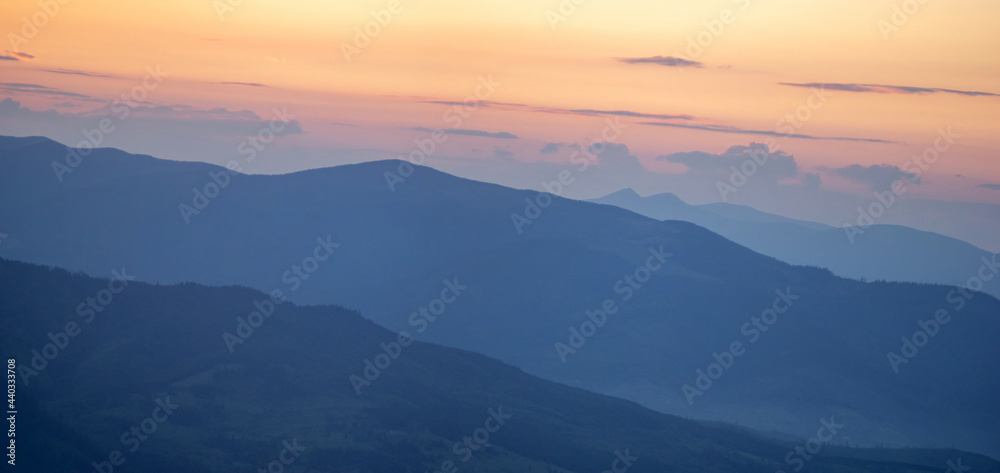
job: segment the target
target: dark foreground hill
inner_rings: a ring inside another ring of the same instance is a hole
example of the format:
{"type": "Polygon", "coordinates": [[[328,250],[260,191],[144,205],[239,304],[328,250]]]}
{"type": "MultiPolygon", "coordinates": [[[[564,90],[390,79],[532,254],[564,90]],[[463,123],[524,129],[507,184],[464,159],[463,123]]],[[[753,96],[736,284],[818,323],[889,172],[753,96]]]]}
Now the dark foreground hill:
{"type": "Polygon", "coordinates": [[[953,450],[858,450],[839,447],[843,433],[836,418],[816,420],[820,437],[829,443],[776,442],[739,428],[705,425],[652,411],[631,403],[542,380],[480,355],[418,342],[394,348],[398,336],[347,310],[331,306],[303,307],[287,302],[273,306],[274,297],[242,287],[210,288],[196,285],[158,286],[132,281],[116,282],[0,259],[0,317],[5,328],[0,342],[19,361],[19,465],[24,471],[69,473],[90,471],[199,472],[280,471],[369,472],[479,471],[500,472],[584,472],[626,467],[630,472],[771,472],[807,463],[810,472],[938,472],[957,460],[979,472],[1000,472],[1000,462],[953,450]],[[359,394],[350,376],[361,373],[359,359],[377,359],[384,343],[396,357],[359,394]],[[240,319],[260,322],[231,353],[222,334],[236,331],[240,319]],[[818,454],[798,455],[795,449],[820,447],[818,454]],[[261,309],[260,319],[248,314],[261,309]]]}
{"type": "MultiPolygon", "coordinates": [[[[537,376],[635,401],[665,413],[738,423],[758,429],[809,437],[816,432],[818,419],[834,415],[852,427],[843,439],[867,445],[959,447],[1000,457],[1000,379],[993,373],[1000,364],[1000,301],[984,294],[944,286],[858,282],[834,277],[828,270],[792,266],[753,252],[689,222],[655,220],[612,206],[567,200],[463,179],[392,160],[275,176],[243,175],[205,164],[164,161],[113,150],[94,150],[58,179],[52,164],[66,162],[68,148],[46,139],[4,139],[0,147],[0,232],[8,235],[0,245],[0,255],[104,276],[123,269],[145,281],[238,284],[269,292],[278,288],[299,304],[345,304],[393,331],[405,330],[421,340],[485,354],[537,376]]],[[[977,274],[994,277],[996,261],[981,266],[977,274]]],[[[356,371],[364,368],[363,360],[353,360],[356,371]]]]}

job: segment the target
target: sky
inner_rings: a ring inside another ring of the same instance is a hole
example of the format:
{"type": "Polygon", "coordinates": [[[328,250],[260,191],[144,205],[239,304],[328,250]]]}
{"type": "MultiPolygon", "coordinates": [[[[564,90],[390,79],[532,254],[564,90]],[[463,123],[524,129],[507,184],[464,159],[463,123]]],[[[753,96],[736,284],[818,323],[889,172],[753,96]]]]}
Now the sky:
{"type": "Polygon", "coordinates": [[[447,132],[424,163],[456,174],[518,187],[537,188],[566,168],[582,176],[567,195],[585,199],[630,186],[642,193],[673,192],[692,203],[734,201],[793,216],[835,222],[898,179],[907,178],[907,198],[1000,204],[1000,36],[995,29],[1000,3],[993,0],[857,0],[621,1],[593,0],[409,0],[333,2],[314,0],[180,0],[139,2],[118,0],[4,0],[0,10],[0,134],[47,136],[73,146],[84,140],[168,159],[224,163],[241,157],[241,144],[281,116],[290,121],[244,170],[257,173],[279,173],[380,159],[406,158],[437,129],[447,132]],[[719,189],[762,143],[769,157],[734,194],[719,189]],[[591,149],[598,166],[585,178],[571,160],[591,149]],[[110,118],[115,129],[96,138],[101,118],[110,118]],[[827,216],[816,208],[831,206],[839,208],[827,216]]]}

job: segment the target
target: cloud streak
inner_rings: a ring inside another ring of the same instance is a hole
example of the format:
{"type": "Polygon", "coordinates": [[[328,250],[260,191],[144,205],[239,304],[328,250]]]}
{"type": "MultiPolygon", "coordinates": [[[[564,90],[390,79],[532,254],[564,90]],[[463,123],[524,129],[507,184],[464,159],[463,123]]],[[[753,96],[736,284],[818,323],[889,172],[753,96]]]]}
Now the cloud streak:
{"type": "Polygon", "coordinates": [[[67,75],[75,75],[96,78],[108,78],[115,77],[111,75],[70,69],[57,68],[55,69],[43,69],[42,71],[44,72],[67,75]]]}
{"type": "Polygon", "coordinates": [[[215,82],[216,84],[225,85],[231,85],[244,86],[255,87],[268,88],[269,86],[260,83],[250,82],[225,81],[223,82],[215,82]]]}
{"type": "MultiPolygon", "coordinates": [[[[501,110],[524,111],[555,114],[590,116],[620,116],[624,117],[666,120],[693,120],[698,117],[686,114],[670,114],[648,113],[625,110],[576,109],[534,106],[523,104],[513,103],[481,101],[478,106],[501,110]]],[[[463,106],[465,102],[438,100],[421,100],[425,103],[458,106],[463,106]]]]}
{"type": "Polygon", "coordinates": [[[968,96],[987,96],[1000,97],[1000,94],[988,92],[970,91],[940,88],[930,88],[906,86],[898,86],[874,84],[842,83],[795,83],[781,82],[778,84],[792,87],[813,88],[820,88],[847,92],[864,93],[897,94],[908,94],[915,95],[941,93],[946,93],[963,95],[968,96]]]}
{"type": "Polygon", "coordinates": [[[16,52],[14,51],[6,50],[2,53],[0,53],[0,60],[19,61],[30,60],[35,59],[35,56],[27,53],[16,52]]]}
{"type": "Polygon", "coordinates": [[[669,115],[671,114],[654,114],[621,110],[605,110],[583,109],[548,109],[553,111],[549,113],[567,113],[583,115],[607,115],[628,117],[635,118],[649,118],[667,120],[694,120],[694,116],[683,114],[669,115]]]}
{"type": "Polygon", "coordinates": [[[835,169],[834,172],[838,175],[867,185],[874,190],[882,190],[890,188],[894,182],[905,178],[915,183],[919,183],[919,179],[917,175],[904,171],[897,166],[885,164],[879,165],[873,165],[866,167],[858,164],[854,164],[846,167],[835,169]]]}
{"type": "MultiPolygon", "coordinates": [[[[714,124],[696,123],[704,119],[691,115],[685,114],[667,114],[649,113],[626,110],[578,109],[533,106],[515,103],[481,101],[479,107],[513,111],[524,111],[565,115],[592,116],[617,116],[630,118],[662,120],[638,122],[643,125],[671,127],[721,133],[766,136],[812,140],[863,142],[883,144],[900,144],[899,142],[888,140],[869,138],[830,136],[823,136],[789,133],[783,133],[776,131],[746,129],[732,126],[714,124]],[[690,123],[676,123],[680,121],[690,123]]],[[[424,99],[419,101],[426,103],[455,106],[463,106],[464,102],[454,101],[424,99]]],[[[420,131],[430,131],[421,128],[420,131]]]]}
{"type": "Polygon", "coordinates": [[[899,142],[877,139],[850,137],[833,137],[788,133],[782,133],[774,131],[745,129],[741,128],[723,125],[670,123],[656,122],[642,122],[643,125],[670,127],[698,130],[721,133],[772,136],[788,138],[815,140],[866,142],[884,144],[900,144],[899,142]]]}
{"type": "Polygon", "coordinates": [[[670,56],[651,56],[653,57],[629,58],[617,58],[618,61],[628,64],[653,64],[668,67],[688,67],[699,68],[703,67],[703,63],[696,61],[670,56]]]}
{"type": "Polygon", "coordinates": [[[987,188],[986,189],[996,190],[1000,191],[1000,184],[992,184],[988,183],[986,184],[981,184],[977,187],[987,188]]]}
{"type": "Polygon", "coordinates": [[[435,130],[423,127],[411,127],[412,130],[424,132],[433,132],[438,131],[447,134],[469,136],[484,137],[502,139],[519,139],[519,137],[513,134],[506,132],[490,132],[481,130],[459,129],[443,129],[435,130]]]}
{"type": "Polygon", "coordinates": [[[68,92],[53,88],[36,84],[24,83],[0,83],[0,90],[12,93],[30,94],[54,96],[71,97],[80,99],[95,100],[86,95],[76,93],[68,92]]]}

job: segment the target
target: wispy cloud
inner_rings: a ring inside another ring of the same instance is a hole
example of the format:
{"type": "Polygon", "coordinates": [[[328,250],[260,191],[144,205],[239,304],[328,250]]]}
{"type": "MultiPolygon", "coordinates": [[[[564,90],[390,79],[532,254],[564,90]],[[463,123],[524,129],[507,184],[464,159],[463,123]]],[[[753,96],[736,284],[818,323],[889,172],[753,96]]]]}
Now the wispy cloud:
{"type": "Polygon", "coordinates": [[[24,83],[0,83],[0,90],[12,93],[30,94],[54,96],[73,97],[73,98],[95,100],[86,95],[64,91],[49,87],[36,84],[24,83]]]}
{"type": "MultiPolygon", "coordinates": [[[[667,114],[638,112],[626,110],[575,109],[536,106],[514,103],[481,101],[478,106],[482,107],[506,110],[528,111],[541,113],[564,114],[590,116],[615,116],[667,120],[693,120],[698,118],[687,114],[667,114]]],[[[458,106],[463,106],[465,102],[438,100],[421,100],[425,103],[458,106]]]]}
{"type": "Polygon", "coordinates": [[[763,153],[768,156],[768,166],[762,166],[758,172],[760,175],[767,176],[770,181],[776,182],[782,179],[796,176],[798,172],[798,166],[795,158],[791,155],[779,150],[771,151],[767,145],[759,143],[752,143],[747,146],[738,145],[731,147],[721,154],[717,154],[699,151],[681,152],[659,156],[655,160],[666,161],[681,164],[688,168],[688,173],[725,176],[729,174],[732,167],[740,165],[757,154],[763,153]]]}
{"type": "Polygon", "coordinates": [[[116,77],[111,75],[92,72],[69,69],[59,68],[54,69],[43,69],[42,71],[44,72],[67,75],[76,75],[88,77],[99,78],[107,78],[116,77]]]}
{"type": "MultiPolygon", "coordinates": [[[[442,129],[436,130],[446,134],[484,137],[503,139],[518,139],[519,137],[513,134],[506,132],[491,132],[479,130],[461,129],[442,129]]],[[[434,132],[435,130],[423,127],[413,127],[412,130],[426,132],[434,132]]]]}
{"type": "Polygon", "coordinates": [[[814,140],[848,141],[861,142],[867,142],[885,144],[899,144],[898,142],[879,139],[848,137],[833,137],[788,133],[782,133],[775,131],[745,129],[731,126],[706,124],[701,125],[695,124],[667,123],[661,122],[642,122],[641,124],[653,126],[673,127],[699,130],[722,133],[752,135],[774,136],[779,137],[814,140]]]}
{"type": "Polygon", "coordinates": [[[657,114],[637,112],[622,110],[605,110],[583,109],[549,109],[539,111],[546,111],[551,110],[551,113],[567,113],[585,115],[607,115],[628,117],[637,118],[647,118],[669,120],[692,120],[696,117],[685,114],[657,114]]]}
{"type": "Polygon", "coordinates": [[[539,151],[540,154],[553,154],[558,152],[562,147],[566,145],[566,143],[561,142],[557,143],[548,143],[543,146],[539,151]]]}
{"type": "Polygon", "coordinates": [[[882,190],[890,188],[894,182],[905,178],[915,183],[919,183],[919,179],[917,175],[904,171],[897,166],[888,164],[865,166],[854,164],[850,166],[834,169],[834,173],[843,177],[866,184],[871,188],[877,190],[882,190]]]}
{"type": "MultiPolygon", "coordinates": [[[[821,136],[791,133],[782,133],[777,131],[746,129],[732,126],[707,123],[697,123],[708,120],[688,114],[668,114],[639,112],[627,110],[575,109],[535,106],[517,103],[480,101],[478,106],[500,110],[521,111],[567,115],[594,116],[617,116],[630,118],[649,119],[662,121],[648,121],[639,123],[645,125],[681,128],[721,133],[766,136],[813,140],[864,142],[884,144],[902,144],[896,141],[870,138],[830,136],[821,136]],[[676,123],[678,120],[686,123],[676,123]]],[[[421,102],[435,104],[455,106],[463,106],[465,102],[443,100],[425,99],[417,99],[421,102]]],[[[547,154],[551,148],[545,150],[542,154],[547,154]]]]}
{"type": "MultiPolygon", "coordinates": [[[[131,107],[131,116],[135,118],[144,118],[153,120],[184,121],[240,122],[253,123],[262,121],[261,117],[255,112],[248,110],[231,110],[219,107],[208,109],[203,109],[181,104],[165,105],[147,103],[131,107]]],[[[86,112],[83,115],[92,116],[102,116],[113,113],[110,107],[106,106],[86,112]]],[[[291,131],[298,127],[297,121],[293,120],[294,125],[287,127],[291,131]]]]}
{"type": "Polygon", "coordinates": [[[943,93],[958,94],[968,96],[989,96],[1000,97],[1000,94],[988,92],[970,91],[940,88],[933,88],[871,84],[845,83],[795,83],[781,82],[780,84],[785,86],[809,88],[820,88],[839,91],[863,93],[900,94],[926,94],[943,93]]]}
{"type": "Polygon", "coordinates": [[[274,130],[272,119],[291,119],[282,130],[274,132],[276,138],[268,144],[266,150],[259,150],[258,159],[243,168],[246,173],[285,173],[309,168],[399,156],[398,151],[384,152],[362,148],[347,149],[304,145],[297,137],[307,134],[309,129],[294,118],[300,111],[295,106],[280,106],[264,111],[258,117],[254,112],[210,110],[175,104],[157,107],[136,106],[126,118],[103,106],[104,113],[29,109],[10,99],[3,100],[0,93],[0,120],[3,135],[32,136],[40,134],[69,146],[77,146],[89,138],[82,136],[80,131],[96,129],[106,117],[116,125],[114,131],[105,135],[100,146],[139,152],[160,158],[182,161],[198,161],[223,165],[235,158],[245,165],[245,161],[236,157],[236,147],[250,136],[256,136],[264,129],[274,130]]]}
{"type": "Polygon", "coordinates": [[[499,147],[494,147],[494,157],[501,159],[507,159],[513,156],[514,153],[511,151],[503,149],[499,147]]]}
{"type": "Polygon", "coordinates": [[[699,68],[703,67],[703,63],[696,61],[670,56],[651,56],[653,57],[629,58],[617,58],[618,61],[629,64],[652,64],[669,67],[690,67],[699,68]]]}
{"type": "Polygon", "coordinates": [[[225,85],[250,86],[248,87],[261,87],[265,88],[270,87],[264,84],[251,82],[224,81],[225,82],[215,82],[216,84],[225,85]]]}
{"type": "Polygon", "coordinates": [[[987,188],[986,189],[996,190],[1000,191],[1000,184],[996,184],[988,183],[986,184],[981,184],[977,187],[987,188]]]}
{"type": "Polygon", "coordinates": [[[14,51],[6,50],[2,53],[0,53],[0,60],[21,61],[26,60],[30,60],[35,59],[35,56],[27,53],[16,52],[14,51]]]}
{"type": "Polygon", "coordinates": [[[822,179],[818,173],[804,173],[801,179],[801,182],[804,187],[811,189],[819,189],[822,185],[822,179]]]}
{"type": "MultiPolygon", "coordinates": [[[[704,120],[690,114],[665,114],[638,112],[626,110],[576,109],[534,106],[515,103],[481,101],[478,106],[502,110],[526,111],[542,113],[589,116],[618,116],[630,118],[650,119],[663,121],[655,121],[639,122],[644,125],[681,128],[721,133],[766,136],[813,140],[864,142],[884,144],[900,144],[899,142],[888,140],[869,138],[809,135],[792,133],[782,133],[777,131],[746,129],[732,126],[715,124],[697,123],[704,120]],[[676,123],[678,120],[690,123],[676,123]]],[[[427,103],[456,106],[463,106],[463,102],[440,100],[432,100],[424,99],[420,102],[427,103]]],[[[430,131],[423,129],[418,129],[422,131],[430,131]]]]}

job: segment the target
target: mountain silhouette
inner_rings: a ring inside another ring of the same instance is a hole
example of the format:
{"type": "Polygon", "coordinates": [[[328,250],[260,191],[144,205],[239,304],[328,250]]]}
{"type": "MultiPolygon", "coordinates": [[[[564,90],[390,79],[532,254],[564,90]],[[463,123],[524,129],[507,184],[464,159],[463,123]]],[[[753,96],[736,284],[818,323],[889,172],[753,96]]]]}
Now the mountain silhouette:
{"type": "Polygon", "coordinates": [[[990,371],[1000,359],[995,337],[1000,331],[1000,302],[986,294],[941,285],[861,282],[836,277],[826,269],[790,265],[757,253],[690,222],[654,220],[614,206],[570,200],[463,179],[399,161],[383,161],[279,175],[245,175],[207,164],[166,161],[105,149],[93,151],[59,181],[51,163],[66,161],[67,148],[50,140],[6,138],[0,145],[0,231],[9,235],[0,245],[0,256],[104,276],[123,269],[141,280],[159,283],[241,284],[268,293],[278,289],[299,304],[338,304],[355,309],[391,331],[406,331],[417,339],[485,354],[544,378],[635,401],[661,412],[728,422],[807,438],[816,431],[818,419],[834,415],[852,427],[851,441],[864,445],[951,446],[1000,456],[996,425],[1000,420],[1000,382],[990,371]]]}
{"type": "MultiPolygon", "coordinates": [[[[897,225],[874,225],[849,232],[821,224],[791,219],[758,211],[749,207],[725,203],[690,205],[670,193],[641,197],[630,188],[591,201],[615,205],[658,220],[683,220],[702,226],[750,249],[792,264],[824,267],[840,276],[859,279],[916,282],[965,286],[970,278],[975,277],[984,259],[992,260],[995,255],[963,241],[942,235],[897,225]]],[[[1000,298],[1000,277],[983,281],[983,291],[1000,298]]]]}
{"type": "MultiPolygon", "coordinates": [[[[397,335],[339,306],[299,306],[247,288],[146,284],[126,277],[118,283],[24,263],[0,259],[0,312],[4,325],[3,346],[18,356],[21,400],[21,466],[36,472],[147,471],[224,472],[266,469],[298,471],[535,471],[583,472],[616,465],[637,472],[770,472],[807,462],[794,451],[808,440],[776,441],[735,426],[709,425],[658,413],[629,402],[538,379],[508,365],[474,353],[417,342],[398,343],[397,335]],[[221,336],[256,309],[263,320],[231,354],[221,336]],[[389,361],[359,393],[351,378],[365,371],[357,362],[382,355],[389,361]],[[79,304],[111,288],[118,291],[96,316],[77,309],[79,304]]],[[[817,454],[807,454],[810,472],[895,472],[932,471],[956,457],[976,471],[1000,472],[1000,462],[964,451],[919,449],[869,451],[846,448],[850,427],[833,415],[815,422],[827,439],[817,454]]]]}

